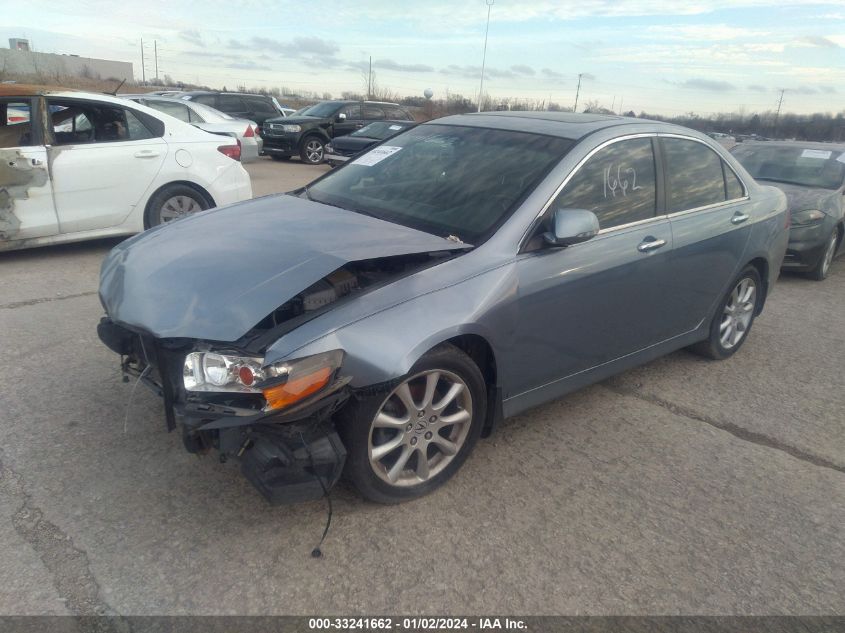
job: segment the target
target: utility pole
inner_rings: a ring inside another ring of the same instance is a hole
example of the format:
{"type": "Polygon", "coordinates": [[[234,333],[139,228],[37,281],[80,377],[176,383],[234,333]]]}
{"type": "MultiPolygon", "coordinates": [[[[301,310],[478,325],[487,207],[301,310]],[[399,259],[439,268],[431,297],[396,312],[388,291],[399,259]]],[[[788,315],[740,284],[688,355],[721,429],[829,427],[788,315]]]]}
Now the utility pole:
{"type": "Polygon", "coordinates": [[[774,126],[773,131],[776,136],[778,122],[782,104],[784,95],[785,89],[781,89],[776,113],[774,122],[774,126]]]}
{"type": "Polygon", "coordinates": [[[370,56],[369,59],[368,83],[367,94],[367,100],[371,100],[372,76],[372,56],[370,56]]]}
{"type": "Polygon", "coordinates": [[[620,108],[619,112],[620,116],[622,115],[623,111],[622,106],[623,100],[623,96],[620,96],[620,108]]]}
{"type": "Polygon", "coordinates": [[[142,71],[142,84],[146,85],[145,74],[145,68],[144,51],[143,38],[141,38],[141,49],[142,71]]]}
{"type": "Polygon", "coordinates": [[[581,81],[582,77],[582,73],[578,73],[578,82],[576,92],[575,103],[573,108],[573,112],[577,112],[577,107],[580,90],[581,81]]]}
{"type": "Polygon", "coordinates": [[[615,94],[613,97],[611,109],[612,112],[615,112],[615,94]]]}
{"type": "Polygon", "coordinates": [[[154,40],[154,49],[155,71],[155,78],[157,85],[159,82],[158,64],[157,55],[157,40],[154,40]]]}
{"type": "Polygon", "coordinates": [[[485,0],[488,7],[487,19],[485,33],[482,64],[478,102],[477,112],[481,112],[483,95],[483,85],[486,62],[486,52],[491,10],[495,0],[485,0]]]}

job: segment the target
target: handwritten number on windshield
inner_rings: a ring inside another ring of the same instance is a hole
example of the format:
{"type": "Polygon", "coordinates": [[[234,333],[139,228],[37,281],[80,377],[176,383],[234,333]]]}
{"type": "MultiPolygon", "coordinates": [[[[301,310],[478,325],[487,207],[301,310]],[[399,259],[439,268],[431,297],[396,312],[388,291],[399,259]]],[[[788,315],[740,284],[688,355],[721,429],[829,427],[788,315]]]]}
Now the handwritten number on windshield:
{"type": "Polygon", "coordinates": [[[636,172],[634,168],[628,168],[622,169],[621,165],[617,165],[614,171],[614,166],[611,164],[604,169],[604,180],[603,184],[604,190],[604,196],[607,200],[609,192],[612,198],[616,197],[617,191],[625,198],[630,190],[632,192],[643,188],[636,184],[636,172]]]}

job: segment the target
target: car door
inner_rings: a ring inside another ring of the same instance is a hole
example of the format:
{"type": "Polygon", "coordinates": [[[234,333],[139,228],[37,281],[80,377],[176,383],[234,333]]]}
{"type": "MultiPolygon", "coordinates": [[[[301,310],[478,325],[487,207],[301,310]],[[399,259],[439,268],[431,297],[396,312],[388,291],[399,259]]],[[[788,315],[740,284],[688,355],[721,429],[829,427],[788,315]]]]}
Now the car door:
{"type": "Polygon", "coordinates": [[[335,117],[335,122],[333,126],[333,137],[343,136],[363,127],[363,118],[361,104],[356,103],[345,106],[341,109],[335,117]],[[341,119],[340,114],[346,115],[341,119]]]}
{"type": "Polygon", "coordinates": [[[670,303],[664,291],[672,272],[668,264],[673,242],[669,221],[658,209],[661,175],[656,168],[652,137],[616,139],[599,147],[573,173],[547,210],[544,220],[517,263],[519,290],[519,310],[512,382],[515,388],[513,396],[590,369],[668,339],[677,333],[677,324],[667,310],[670,303]],[[544,246],[541,236],[556,209],[587,209],[597,214],[601,230],[595,238],[566,248],[544,246]]]}
{"type": "Polygon", "coordinates": [[[111,103],[80,99],[52,98],[47,100],[51,112],[53,144],[48,150],[52,173],[54,198],[61,232],[65,233],[108,228],[122,223],[138,204],[160,170],[168,150],[167,144],[163,139],[164,125],[158,120],[138,111],[111,103]]]}
{"type": "Polygon", "coordinates": [[[36,123],[42,119],[31,114],[38,111],[39,100],[35,98],[0,98],[0,187],[6,195],[0,194],[0,242],[48,236],[58,234],[58,220],[53,202],[52,189],[42,126],[36,123]]]}
{"type": "Polygon", "coordinates": [[[674,300],[671,309],[679,318],[685,331],[693,330],[706,318],[714,305],[722,296],[744,262],[742,257],[751,232],[750,202],[743,184],[727,163],[710,147],[698,139],[660,135],[660,144],[664,158],[666,189],[666,206],[672,229],[674,245],[670,260],[674,273],[670,280],[669,290],[674,300]]]}

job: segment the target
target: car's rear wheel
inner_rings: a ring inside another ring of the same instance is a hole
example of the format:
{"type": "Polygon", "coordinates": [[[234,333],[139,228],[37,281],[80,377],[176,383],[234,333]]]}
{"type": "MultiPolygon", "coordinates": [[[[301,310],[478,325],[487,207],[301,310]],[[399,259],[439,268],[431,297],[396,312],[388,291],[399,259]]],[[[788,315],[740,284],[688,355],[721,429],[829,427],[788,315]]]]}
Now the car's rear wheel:
{"type": "Polygon", "coordinates": [[[817,281],[821,281],[827,278],[837,249],[839,237],[838,231],[835,227],[826,243],[825,249],[822,256],[814,269],[808,272],[808,276],[812,279],[817,281]]]}
{"type": "Polygon", "coordinates": [[[319,164],[323,162],[325,151],[325,146],[323,142],[320,138],[313,136],[304,139],[300,151],[300,156],[302,161],[309,164],[319,164]]]}
{"type": "Polygon", "coordinates": [[[395,503],[419,497],[433,491],[449,479],[462,465],[480,436],[486,411],[486,392],[483,377],[476,364],[465,354],[452,345],[442,345],[425,354],[402,380],[387,392],[354,399],[340,415],[337,426],[348,452],[346,475],[365,498],[382,503],[395,503]]]}
{"type": "Polygon", "coordinates": [[[171,185],[164,188],[155,194],[148,204],[145,216],[145,227],[150,228],[207,209],[211,206],[204,196],[196,190],[186,185],[171,185]]]}
{"type": "Polygon", "coordinates": [[[720,304],[711,323],[708,339],[690,348],[695,352],[710,358],[719,360],[728,358],[738,350],[747,338],[762,299],[762,284],[758,269],[749,265],[741,272],[720,304]]]}

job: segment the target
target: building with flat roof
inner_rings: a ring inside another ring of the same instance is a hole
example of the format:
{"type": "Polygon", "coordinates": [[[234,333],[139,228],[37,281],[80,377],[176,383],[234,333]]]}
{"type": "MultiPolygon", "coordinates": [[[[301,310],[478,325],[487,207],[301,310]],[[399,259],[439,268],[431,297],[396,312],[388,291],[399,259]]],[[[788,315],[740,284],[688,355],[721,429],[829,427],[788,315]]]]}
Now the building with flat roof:
{"type": "Polygon", "coordinates": [[[78,76],[96,79],[134,80],[133,64],[128,62],[108,60],[70,55],[37,52],[31,51],[28,40],[17,38],[9,38],[10,49],[0,48],[0,71],[11,74],[32,75],[42,76],[46,79],[57,80],[63,77],[78,76]]]}

